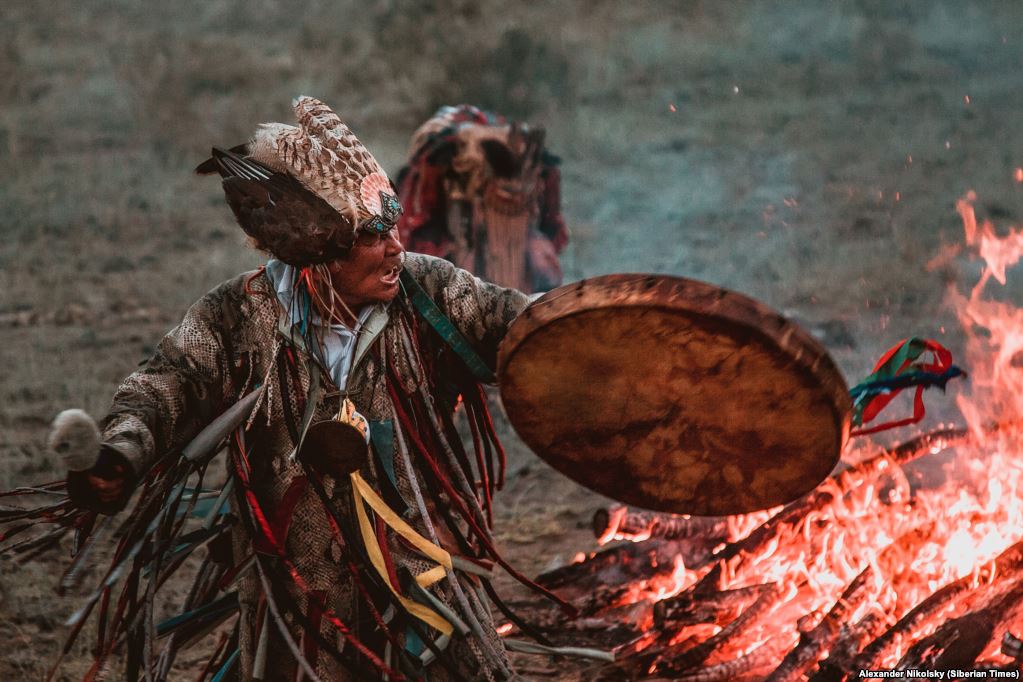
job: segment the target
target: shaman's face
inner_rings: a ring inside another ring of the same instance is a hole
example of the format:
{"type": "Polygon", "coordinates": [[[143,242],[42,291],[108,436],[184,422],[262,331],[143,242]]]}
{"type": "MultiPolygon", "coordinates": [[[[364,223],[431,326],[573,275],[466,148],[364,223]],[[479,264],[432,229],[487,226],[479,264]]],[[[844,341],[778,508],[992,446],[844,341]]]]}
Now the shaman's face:
{"type": "Polygon", "coordinates": [[[404,249],[399,240],[397,228],[378,234],[361,230],[347,257],[334,262],[329,266],[335,291],[349,307],[356,308],[369,304],[391,301],[399,292],[399,276],[404,260],[404,249]]]}

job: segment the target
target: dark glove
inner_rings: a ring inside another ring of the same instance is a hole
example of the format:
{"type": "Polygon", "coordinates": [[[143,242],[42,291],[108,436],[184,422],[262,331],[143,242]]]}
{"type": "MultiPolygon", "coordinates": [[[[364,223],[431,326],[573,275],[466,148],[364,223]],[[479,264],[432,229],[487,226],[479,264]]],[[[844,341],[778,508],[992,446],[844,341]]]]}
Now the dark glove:
{"type": "Polygon", "coordinates": [[[113,514],[123,509],[131,495],[135,482],[135,475],[129,462],[119,451],[108,445],[102,444],[100,432],[94,420],[82,410],[65,410],[54,420],[48,440],[49,447],[62,458],[67,468],[67,488],[69,497],[75,506],[107,514],[113,514]]]}

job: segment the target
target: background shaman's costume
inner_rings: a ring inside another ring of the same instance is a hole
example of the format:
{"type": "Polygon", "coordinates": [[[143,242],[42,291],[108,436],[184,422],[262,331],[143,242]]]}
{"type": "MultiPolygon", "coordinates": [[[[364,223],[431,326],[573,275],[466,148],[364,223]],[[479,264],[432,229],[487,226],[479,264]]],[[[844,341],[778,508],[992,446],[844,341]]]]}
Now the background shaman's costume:
{"type": "Polygon", "coordinates": [[[503,117],[464,105],[442,107],[413,134],[408,154],[408,164],[398,175],[399,196],[406,211],[398,222],[402,240],[410,250],[440,256],[488,280],[526,292],[545,291],[561,284],[563,278],[558,256],[568,242],[568,231],[560,211],[560,159],[544,149],[544,130],[506,121],[503,117]]]}
{"type": "MultiPolygon", "coordinates": [[[[503,679],[513,676],[488,611],[488,598],[517,623],[489,585],[494,563],[540,591],[503,561],[493,545],[491,496],[504,479],[504,458],[491,422],[481,384],[490,382],[498,342],[527,301],[523,293],[484,282],[442,259],[402,251],[393,231],[402,208],[379,164],[328,106],[304,96],[294,102],[299,127],[265,123],[248,144],[230,151],[217,149],[198,171],[220,173],[228,203],[251,240],[274,256],[265,268],[229,281],[196,302],[147,363],[123,382],[99,434],[91,422],[59,420],[50,442],[70,463],[66,498],[42,508],[0,515],[0,521],[40,520],[58,525],[46,542],[74,529],[80,550],[64,582],[80,573],[103,516],[128,502],[103,505],[87,478],[123,465],[142,492],[120,528],[111,568],[72,619],[66,654],[90,614],[98,611],[99,626],[92,675],[104,669],[112,653],[125,646],[129,679],[167,680],[177,650],[241,613],[207,665],[206,676],[269,680],[318,679],[503,679]],[[332,281],[356,261],[345,257],[364,240],[393,250],[379,280],[399,294],[355,312],[347,308],[332,281]],[[209,547],[179,616],[156,619],[156,590],[194,550],[209,547]],[[226,442],[229,478],[221,490],[207,490],[207,465],[226,442]],[[464,448],[455,418],[467,421],[474,447],[464,448]]],[[[48,487],[59,496],[63,481],[48,487]]]]}

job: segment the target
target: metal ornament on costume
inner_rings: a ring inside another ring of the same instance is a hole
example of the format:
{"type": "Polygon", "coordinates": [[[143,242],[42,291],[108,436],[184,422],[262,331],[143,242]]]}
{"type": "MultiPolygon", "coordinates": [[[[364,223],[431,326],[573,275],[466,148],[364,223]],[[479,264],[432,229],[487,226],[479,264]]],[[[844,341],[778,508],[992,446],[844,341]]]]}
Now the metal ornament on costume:
{"type": "Polygon", "coordinates": [[[352,473],[358,471],[366,465],[369,459],[370,430],[368,422],[365,417],[356,410],[351,400],[344,398],[338,413],[331,419],[321,421],[311,425],[296,455],[298,459],[321,475],[330,475],[336,480],[343,480],[352,473]]]}
{"type": "Polygon", "coordinates": [[[371,563],[384,582],[409,613],[424,623],[438,630],[443,637],[450,637],[455,627],[449,617],[438,612],[433,603],[428,606],[403,596],[389,580],[387,564],[379,539],[367,513],[366,507],[372,509],[381,521],[423,553],[424,557],[436,563],[433,568],[415,577],[414,581],[419,588],[426,588],[438,582],[453,569],[452,557],[445,549],[423,537],[390,508],[365,480],[360,472],[370,459],[370,424],[350,399],[344,398],[336,415],[331,419],[311,425],[296,454],[297,458],[319,476],[329,475],[336,481],[350,482],[359,533],[371,563]]]}
{"type": "Polygon", "coordinates": [[[385,233],[394,228],[402,211],[400,203],[394,194],[389,181],[382,173],[375,173],[363,179],[360,190],[363,203],[373,214],[360,224],[360,229],[379,234],[385,233]]]}

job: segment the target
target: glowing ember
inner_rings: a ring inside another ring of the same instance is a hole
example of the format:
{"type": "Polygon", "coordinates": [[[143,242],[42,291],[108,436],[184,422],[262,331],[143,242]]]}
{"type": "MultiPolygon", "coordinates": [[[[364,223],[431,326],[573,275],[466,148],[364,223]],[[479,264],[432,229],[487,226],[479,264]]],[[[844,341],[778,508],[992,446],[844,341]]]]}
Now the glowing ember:
{"type": "Polygon", "coordinates": [[[673,570],[666,580],[662,579],[655,579],[651,581],[651,586],[655,591],[653,599],[657,601],[676,595],[682,590],[686,583],[686,568],[681,556],[675,555],[673,566],[673,570]]]}

